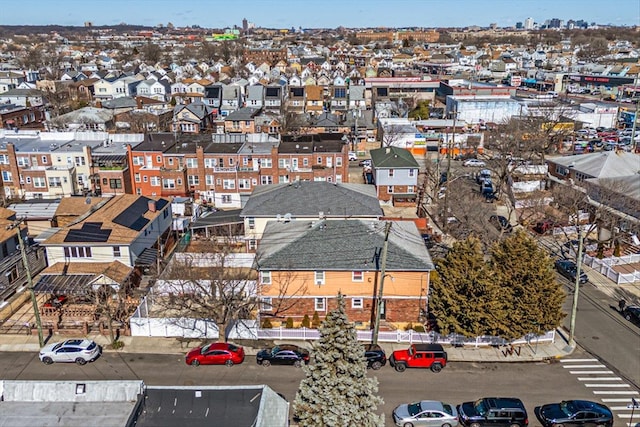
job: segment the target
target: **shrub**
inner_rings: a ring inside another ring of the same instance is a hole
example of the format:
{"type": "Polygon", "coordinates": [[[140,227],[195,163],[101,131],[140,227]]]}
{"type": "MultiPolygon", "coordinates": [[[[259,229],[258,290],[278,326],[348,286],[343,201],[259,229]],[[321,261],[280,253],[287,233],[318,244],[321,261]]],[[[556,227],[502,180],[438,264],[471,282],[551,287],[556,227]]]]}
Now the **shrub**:
{"type": "Polygon", "coordinates": [[[294,327],[294,322],[292,318],[290,317],[289,316],[286,320],[285,328],[289,329],[293,329],[294,327]]]}
{"type": "Polygon", "coordinates": [[[305,328],[310,328],[311,326],[311,321],[309,316],[307,315],[309,314],[305,314],[305,315],[301,323],[301,326],[305,328]]]}
{"type": "Polygon", "coordinates": [[[262,322],[262,326],[260,326],[264,329],[269,329],[273,328],[273,326],[269,318],[267,318],[262,322]]]}
{"type": "Polygon", "coordinates": [[[413,328],[413,327],[412,323],[407,323],[409,324],[405,325],[404,330],[407,331],[412,330],[413,328]]]}
{"type": "Polygon", "coordinates": [[[311,324],[314,329],[318,329],[321,323],[317,310],[313,315],[311,324]]]}
{"type": "Polygon", "coordinates": [[[420,324],[418,324],[413,327],[414,332],[423,333],[425,332],[425,328],[424,325],[420,324]]]}

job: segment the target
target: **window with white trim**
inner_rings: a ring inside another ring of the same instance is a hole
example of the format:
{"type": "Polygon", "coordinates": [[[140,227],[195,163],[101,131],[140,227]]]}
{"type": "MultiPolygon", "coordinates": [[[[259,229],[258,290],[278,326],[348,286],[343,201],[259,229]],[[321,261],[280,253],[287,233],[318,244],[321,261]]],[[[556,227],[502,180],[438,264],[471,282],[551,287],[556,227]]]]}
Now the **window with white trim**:
{"type": "Polygon", "coordinates": [[[186,160],[186,164],[187,168],[196,168],[198,167],[197,162],[197,158],[187,158],[186,160]]]}
{"type": "Polygon", "coordinates": [[[253,217],[249,217],[248,220],[248,226],[250,230],[254,230],[255,228],[255,218],[253,217]]]}
{"type": "Polygon", "coordinates": [[[46,188],[46,181],[44,177],[33,177],[33,186],[37,188],[46,188]]]}
{"type": "Polygon", "coordinates": [[[261,284],[271,284],[272,282],[271,271],[260,271],[260,278],[261,284]]]}
{"type": "Polygon", "coordinates": [[[363,307],[363,298],[352,298],[352,304],[351,304],[353,309],[362,309],[363,307]]]}
{"type": "Polygon", "coordinates": [[[261,300],[261,311],[271,311],[273,306],[272,305],[272,298],[270,297],[262,297],[261,300]]]}
{"type": "Polygon", "coordinates": [[[342,167],[342,157],[337,156],[335,160],[336,160],[336,167],[342,167]]]}
{"type": "Polygon", "coordinates": [[[160,177],[156,176],[152,176],[151,179],[151,183],[150,181],[151,186],[160,186],[161,184],[161,182],[160,177]]]}
{"type": "Polygon", "coordinates": [[[323,271],[315,271],[314,276],[314,284],[319,285],[324,285],[325,283],[325,272],[323,271]]]}
{"type": "Polygon", "coordinates": [[[235,189],[235,180],[233,179],[224,179],[223,182],[223,189],[235,189]]]}
{"type": "Polygon", "coordinates": [[[415,173],[416,169],[409,169],[409,177],[414,177],[415,175],[415,173]]]}
{"type": "Polygon", "coordinates": [[[174,189],[176,188],[176,184],[174,179],[163,179],[163,188],[168,189],[174,189]]]}
{"type": "Polygon", "coordinates": [[[204,161],[205,168],[212,168],[216,167],[216,159],[210,158],[205,158],[204,161]]]}
{"type": "Polygon", "coordinates": [[[207,175],[206,174],[205,179],[206,186],[214,186],[214,176],[212,175],[207,175]]]}
{"type": "Polygon", "coordinates": [[[199,185],[199,176],[197,175],[188,175],[188,185],[193,186],[199,185]]]}
{"type": "Polygon", "coordinates": [[[133,165],[138,166],[142,166],[145,164],[143,156],[136,156],[134,157],[133,158],[133,165]]]}
{"type": "Polygon", "coordinates": [[[388,194],[392,194],[394,191],[394,187],[392,186],[388,186],[387,188],[387,192],[388,194]]]}
{"type": "Polygon", "coordinates": [[[65,258],[85,258],[92,257],[91,247],[63,247],[65,258]]]}
{"type": "Polygon", "coordinates": [[[388,177],[393,177],[394,175],[394,169],[389,169],[388,172],[388,177]]]}
{"type": "Polygon", "coordinates": [[[352,274],[352,281],[355,282],[363,282],[364,278],[363,271],[353,271],[352,274]]]}
{"type": "Polygon", "coordinates": [[[2,178],[4,182],[11,182],[12,180],[12,176],[11,172],[4,170],[2,172],[2,178]]]}
{"type": "Polygon", "coordinates": [[[238,181],[238,185],[239,189],[243,189],[247,190],[251,188],[250,180],[248,179],[239,179],[238,181]]]}
{"type": "Polygon", "coordinates": [[[314,305],[315,311],[326,311],[326,298],[314,298],[314,305]]]}
{"type": "Polygon", "coordinates": [[[135,173],[134,178],[135,176],[134,180],[135,178],[135,182],[141,182],[141,177],[139,173],[135,173]]]}
{"type": "Polygon", "coordinates": [[[261,176],[261,185],[268,185],[273,184],[273,177],[268,175],[264,176],[261,176]]]}
{"type": "Polygon", "coordinates": [[[272,168],[272,159],[270,158],[262,158],[260,162],[260,166],[263,168],[272,168]]]}

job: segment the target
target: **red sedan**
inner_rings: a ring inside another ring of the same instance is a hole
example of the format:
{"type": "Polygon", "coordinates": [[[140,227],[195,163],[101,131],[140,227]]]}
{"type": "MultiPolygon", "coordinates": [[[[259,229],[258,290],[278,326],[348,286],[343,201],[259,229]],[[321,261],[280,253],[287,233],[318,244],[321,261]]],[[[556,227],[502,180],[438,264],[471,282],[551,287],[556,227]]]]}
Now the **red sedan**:
{"type": "Polygon", "coordinates": [[[185,359],[186,364],[194,366],[205,365],[222,365],[231,366],[242,363],[245,357],[244,348],[228,343],[212,343],[204,346],[198,347],[188,352],[185,359]]]}

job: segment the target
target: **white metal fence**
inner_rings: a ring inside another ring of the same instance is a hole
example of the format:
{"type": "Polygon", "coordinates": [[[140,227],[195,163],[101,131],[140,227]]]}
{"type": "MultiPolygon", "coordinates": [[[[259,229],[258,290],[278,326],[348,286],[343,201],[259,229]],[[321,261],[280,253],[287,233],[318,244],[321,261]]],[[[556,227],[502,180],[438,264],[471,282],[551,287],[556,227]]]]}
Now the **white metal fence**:
{"type": "Polygon", "coordinates": [[[612,257],[600,259],[596,257],[585,255],[583,263],[604,275],[617,284],[625,284],[637,282],[640,282],[640,270],[629,267],[629,272],[619,272],[613,269],[614,266],[623,266],[640,262],[640,254],[634,254],[618,257],[612,257]]]}

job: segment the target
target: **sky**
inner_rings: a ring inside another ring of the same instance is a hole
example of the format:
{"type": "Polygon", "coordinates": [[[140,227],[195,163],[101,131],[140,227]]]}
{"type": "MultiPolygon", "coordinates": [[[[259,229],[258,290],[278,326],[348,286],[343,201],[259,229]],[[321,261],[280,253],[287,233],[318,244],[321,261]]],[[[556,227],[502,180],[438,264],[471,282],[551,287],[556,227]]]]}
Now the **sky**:
{"type": "Polygon", "coordinates": [[[279,0],[32,0],[23,6],[14,3],[14,8],[0,8],[0,25],[50,25],[81,26],[87,20],[95,26],[124,23],[151,26],[170,23],[178,27],[196,25],[206,28],[221,28],[241,26],[243,17],[258,27],[279,28],[396,27],[463,27],[476,25],[485,27],[494,22],[500,27],[509,27],[530,17],[539,23],[552,18],[580,20],[597,23],[627,26],[640,25],[640,0],[279,0]]]}

